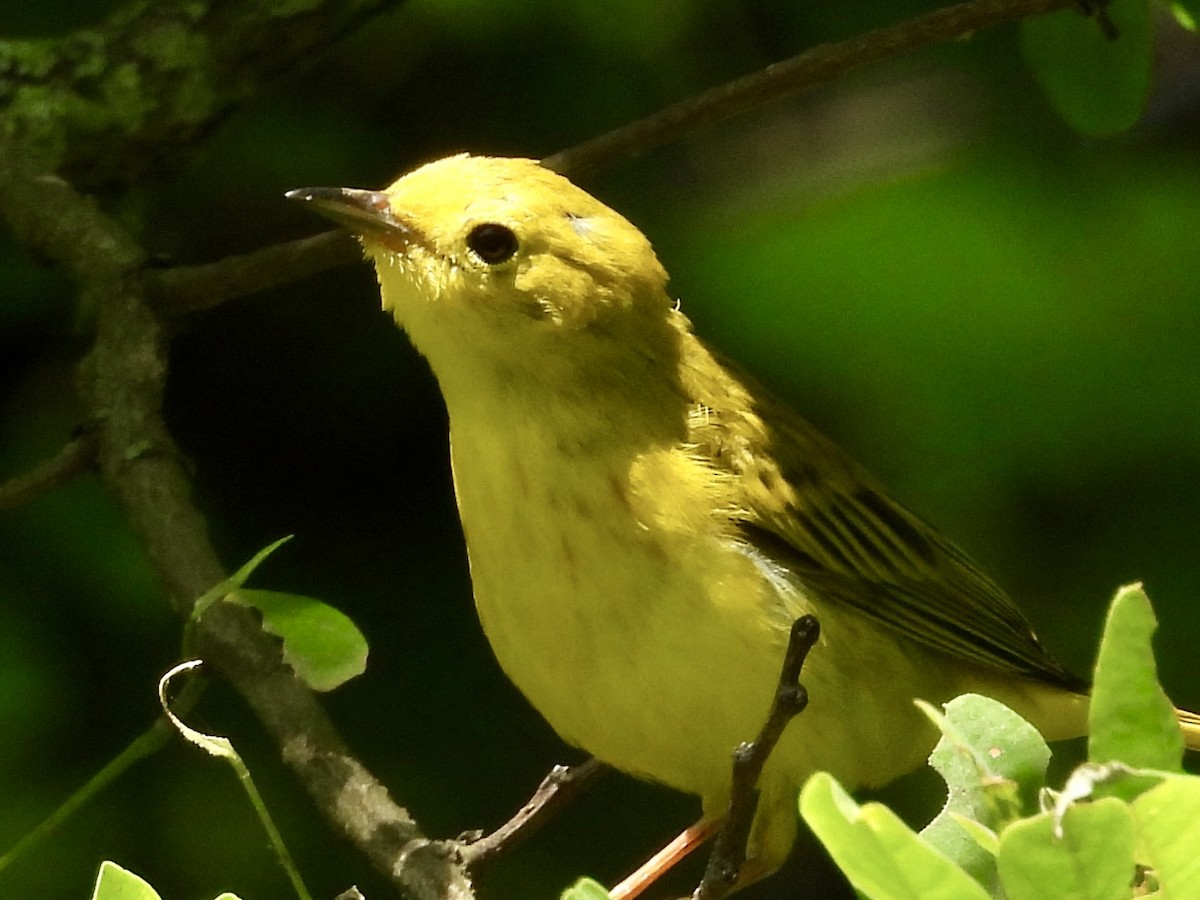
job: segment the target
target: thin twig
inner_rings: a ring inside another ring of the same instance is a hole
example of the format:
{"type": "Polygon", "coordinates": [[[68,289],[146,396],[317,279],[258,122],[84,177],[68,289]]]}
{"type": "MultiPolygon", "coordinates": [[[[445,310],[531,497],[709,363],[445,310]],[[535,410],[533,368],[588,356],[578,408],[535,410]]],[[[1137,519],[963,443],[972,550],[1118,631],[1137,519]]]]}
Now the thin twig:
{"type": "Polygon", "coordinates": [[[840,42],[819,45],[789,59],[681,101],[647,117],[545,158],[542,165],[574,178],[666,144],[691,133],[767,103],[827,83],[849,71],[876,61],[967,36],[976,31],[1059,9],[1075,6],[1079,0],[972,0],[840,42]]]}
{"type": "Polygon", "coordinates": [[[1076,0],[1076,4],[1083,13],[1089,17],[1094,18],[1101,32],[1106,39],[1111,41],[1119,39],[1120,34],[1108,11],[1109,0],[1076,0]]]}
{"type": "Polygon", "coordinates": [[[93,466],[95,458],[95,443],[89,434],[82,434],[66,444],[52,457],[44,461],[28,472],[15,476],[0,484],[0,510],[11,510],[30,502],[40,496],[64,485],[93,466]]]}
{"type": "Polygon", "coordinates": [[[786,727],[807,705],[809,696],[799,680],[805,660],[819,637],[819,623],[815,616],[805,614],[793,623],[775,695],[766,721],[753,743],[743,743],[735,750],[730,809],[718,835],[703,878],[694,895],[695,900],[719,900],[727,895],[735,885],[738,873],[746,859],[747,842],[756,811],[758,800],[757,782],[764,766],[786,727]]]}
{"type": "MultiPolygon", "coordinates": [[[[543,165],[574,178],[683,138],[689,134],[781,98],[824,84],[855,68],[935,44],[963,38],[976,31],[1078,4],[1079,0],[974,0],[840,42],[820,45],[791,58],[681,101],[643,119],[544,158],[543,165]]],[[[276,246],[216,263],[163,271],[152,278],[157,307],[176,314],[214,307],[222,302],[295,281],[316,272],[355,260],[350,243],[335,237],[336,232],[276,246]]]]}
{"type": "Polygon", "coordinates": [[[464,844],[460,856],[464,864],[470,867],[486,862],[507,851],[538,830],[556,812],[568,803],[608,769],[597,760],[593,758],[571,767],[558,765],[546,776],[530,799],[513,817],[490,834],[464,844]]]}
{"type": "Polygon", "coordinates": [[[247,254],[227,257],[215,263],[172,268],[149,274],[158,309],[171,314],[191,313],[214,307],[220,303],[287,284],[323,270],[362,259],[357,242],[344,231],[334,230],[310,237],[272,246],[247,254]]]}
{"type": "MultiPolygon", "coordinates": [[[[80,809],[137,763],[157,753],[177,732],[165,715],[160,715],[148,729],[132,741],[48,816],[0,856],[0,873],[45,842],[80,809]]],[[[195,678],[189,681],[173,702],[177,712],[184,713],[192,709],[205,690],[205,679],[195,678]]]]}

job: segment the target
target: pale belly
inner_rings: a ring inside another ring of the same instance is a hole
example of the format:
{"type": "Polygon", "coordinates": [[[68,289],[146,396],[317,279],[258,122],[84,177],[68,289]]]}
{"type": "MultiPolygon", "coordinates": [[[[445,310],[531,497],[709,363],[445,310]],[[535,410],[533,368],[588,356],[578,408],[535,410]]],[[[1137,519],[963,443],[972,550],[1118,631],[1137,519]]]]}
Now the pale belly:
{"type": "Polygon", "coordinates": [[[885,633],[859,616],[828,608],[796,591],[783,591],[744,550],[718,531],[664,528],[633,513],[617,472],[589,480],[569,471],[549,479],[492,456],[484,466],[469,466],[455,453],[455,474],[478,612],[490,644],[506,673],[563,738],[620,769],[702,796],[709,810],[717,811],[727,797],[733,748],[757,735],[772,700],[791,622],[806,611],[817,613],[823,633],[802,674],[811,704],[789,727],[763,778],[764,791],[785,798],[793,819],[795,791],[812,770],[827,769],[850,785],[883,783],[919,765],[933,744],[932,731],[910,702],[915,695],[936,702],[953,695],[943,673],[910,644],[885,633]]]}

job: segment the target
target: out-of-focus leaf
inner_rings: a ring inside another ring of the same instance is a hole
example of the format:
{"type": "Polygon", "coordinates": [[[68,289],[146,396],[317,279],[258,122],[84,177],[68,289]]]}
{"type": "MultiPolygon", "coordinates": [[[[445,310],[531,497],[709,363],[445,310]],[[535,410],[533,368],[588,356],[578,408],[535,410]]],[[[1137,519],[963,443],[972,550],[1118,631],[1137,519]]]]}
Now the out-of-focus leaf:
{"type": "Polygon", "coordinates": [[[1025,20],[1021,29],[1022,45],[1026,58],[1054,105],[1071,126],[1086,134],[1100,135],[1116,133],[1131,127],[1141,115],[1148,95],[1152,57],[1152,19],[1149,0],[1113,0],[1105,9],[1118,34],[1116,40],[1107,38],[1098,23],[1069,9],[1025,20]]]}
{"type": "Polygon", "coordinates": [[[590,878],[582,878],[563,892],[560,896],[560,900],[609,900],[610,895],[602,885],[590,878]]]}
{"type": "Polygon", "coordinates": [[[1106,798],[1094,802],[1071,807],[1065,815],[1063,837],[1056,837],[1052,815],[1042,814],[1013,824],[1001,835],[998,866],[1002,884],[1008,900],[1043,900],[1049,896],[1060,900],[1127,900],[1130,896],[1130,882],[1134,875],[1135,844],[1133,820],[1129,807],[1117,798],[1106,798]]]}
{"type": "Polygon", "coordinates": [[[1197,22],[1200,18],[1200,4],[1194,0],[1176,0],[1168,5],[1174,18],[1179,25],[1189,31],[1195,32],[1197,28],[1197,22]]]}
{"type": "Polygon", "coordinates": [[[914,832],[883,804],[869,803],[860,807],[828,773],[818,772],[808,780],[800,794],[801,815],[857,890],[873,900],[986,900],[988,894],[973,878],[914,832]]]}
{"type": "Polygon", "coordinates": [[[1152,867],[1163,897],[1185,897],[1193,895],[1200,884],[1200,855],[1196,852],[1200,844],[1200,776],[1180,776],[1168,779],[1135,799],[1131,805],[1138,832],[1140,863],[1152,867]]]}

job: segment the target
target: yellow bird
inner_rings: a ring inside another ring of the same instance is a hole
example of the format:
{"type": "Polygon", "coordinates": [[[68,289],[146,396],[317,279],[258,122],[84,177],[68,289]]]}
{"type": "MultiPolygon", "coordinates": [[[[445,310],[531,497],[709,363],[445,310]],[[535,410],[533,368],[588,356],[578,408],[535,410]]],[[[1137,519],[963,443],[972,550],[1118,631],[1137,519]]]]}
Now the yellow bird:
{"type": "Polygon", "coordinates": [[[770,707],[791,623],[804,613],[816,615],[822,632],[802,671],[810,705],[787,728],[760,778],[761,797],[741,884],[771,872],[783,863],[797,833],[796,793],[811,772],[826,769],[849,787],[881,785],[923,764],[936,736],[912,699],[942,702],[970,690],[1004,701],[1052,740],[1081,735],[1086,730],[1087,687],[1048,655],[1015,605],[958,547],[900,504],[835,444],[699,339],[667,287],[667,274],[645,236],[622,216],[534,160],[456,155],[418,168],[382,191],[319,187],[289,193],[356,233],[378,273],[383,304],[433,368],[448,409],[454,483],[480,622],[504,671],[566,741],[627,772],[700,796],[708,819],[721,818],[729,802],[732,750],[757,734],[770,707]]]}

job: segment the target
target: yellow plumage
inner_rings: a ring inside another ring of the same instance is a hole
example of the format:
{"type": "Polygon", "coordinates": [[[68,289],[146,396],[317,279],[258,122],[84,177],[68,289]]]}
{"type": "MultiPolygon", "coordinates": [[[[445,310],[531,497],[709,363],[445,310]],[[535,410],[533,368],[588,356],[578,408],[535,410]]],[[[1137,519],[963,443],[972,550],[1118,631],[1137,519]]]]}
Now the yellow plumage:
{"type": "Polygon", "coordinates": [[[1045,653],[1016,607],[959,549],[895,502],[839,448],[700,342],[666,288],[667,276],[645,237],[620,215],[535,161],[461,156],[423,166],[381,192],[326,189],[297,193],[358,233],[379,274],[383,304],[433,366],[449,412],[454,480],[480,619],[501,666],[562,736],[616,767],[701,796],[707,815],[721,816],[728,798],[732,750],[757,734],[770,704],[791,622],[805,612],[818,616],[822,634],[803,671],[810,707],[790,724],[763,774],[748,875],[765,873],[780,865],[795,837],[795,793],[811,771],[825,768],[850,786],[882,784],[922,763],[935,738],[912,698],[940,702],[971,689],[1007,702],[1052,738],[1084,733],[1085,688],[1045,653]]]}

